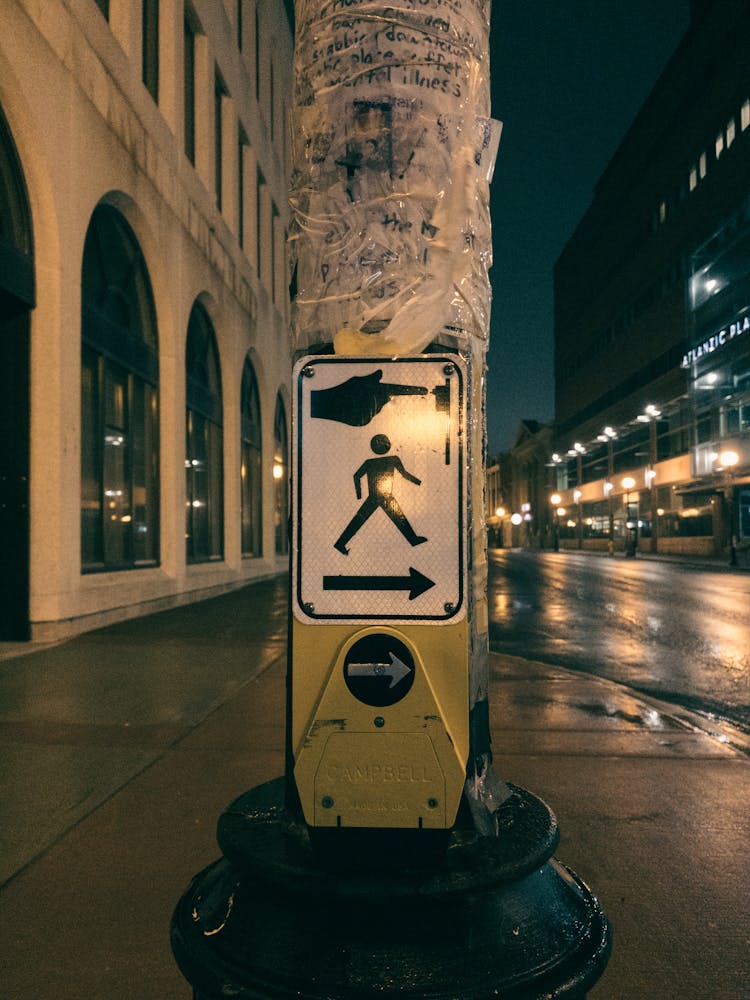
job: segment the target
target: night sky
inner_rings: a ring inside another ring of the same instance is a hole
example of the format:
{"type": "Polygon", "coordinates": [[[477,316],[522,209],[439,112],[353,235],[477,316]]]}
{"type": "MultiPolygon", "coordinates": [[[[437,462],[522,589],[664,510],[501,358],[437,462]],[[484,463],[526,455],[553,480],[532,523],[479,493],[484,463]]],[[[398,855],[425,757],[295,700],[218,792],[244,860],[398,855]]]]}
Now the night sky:
{"type": "Polygon", "coordinates": [[[521,418],[549,421],[554,417],[553,356],[553,265],[592,199],[593,188],[688,26],[690,0],[493,0],[491,48],[492,115],[503,122],[503,132],[491,190],[493,229],[493,296],[488,385],[488,454],[508,450],[515,440],[521,418]]]}

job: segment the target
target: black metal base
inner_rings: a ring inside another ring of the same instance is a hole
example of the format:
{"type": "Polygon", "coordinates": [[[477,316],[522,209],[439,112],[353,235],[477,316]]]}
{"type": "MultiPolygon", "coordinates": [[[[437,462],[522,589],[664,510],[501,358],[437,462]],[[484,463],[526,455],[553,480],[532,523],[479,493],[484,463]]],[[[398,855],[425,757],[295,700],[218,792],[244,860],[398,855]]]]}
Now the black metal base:
{"type": "Polygon", "coordinates": [[[220,817],[219,842],[225,856],[197,875],[178,904],[172,920],[172,947],[180,968],[193,987],[196,1000],[216,1000],[230,996],[239,1000],[365,1000],[369,998],[412,998],[418,1000],[544,1000],[582,998],[602,974],[610,952],[610,927],[596,899],[576,875],[550,857],[559,837],[554,817],[542,801],[518,787],[501,809],[498,838],[481,837],[469,831],[454,831],[440,853],[433,852],[427,865],[415,862],[415,839],[352,831],[360,836],[331,838],[322,851],[313,852],[307,830],[285,811],[282,778],[244,794],[220,817]]]}

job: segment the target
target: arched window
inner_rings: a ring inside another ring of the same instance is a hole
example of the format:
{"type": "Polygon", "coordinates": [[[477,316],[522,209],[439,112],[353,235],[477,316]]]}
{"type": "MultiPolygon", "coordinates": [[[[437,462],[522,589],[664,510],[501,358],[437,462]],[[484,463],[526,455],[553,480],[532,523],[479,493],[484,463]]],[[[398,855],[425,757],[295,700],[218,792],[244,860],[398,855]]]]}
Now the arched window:
{"type": "Polygon", "coordinates": [[[93,213],[84,245],[82,276],[81,464],[81,558],[83,571],[114,570],[157,564],[159,554],[158,486],[159,472],[158,429],[158,348],[154,306],[150,282],[140,249],[128,224],[116,209],[102,204],[93,213]]]}
{"type": "Polygon", "coordinates": [[[274,423],[274,462],[273,467],[274,489],[274,508],[275,550],[277,555],[286,555],[289,550],[289,542],[288,538],[289,530],[288,521],[289,517],[288,502],[288,450],[287,425],[284,405],[282,399],[278,395],[276,405],[274,423]]]}
{"type": "Polygon", "coordinates": [[[222,400],[219,362],[215,334],[205,311],[197,302],[192,309],[188,325],[186,356],[186,560],[191,563],[222,559],[223,555],[223,473],[222,400]]]}
{"type": "Polygon", "coordinates": [[[246,358],[243,371],[241,394],[241,550],[243,555],[258,556],[262,555],[262,519],[261,424],[259,395],[256,377],[251,361],[246,358]]]}
{"type": "Polygon", "coordinates": [[[3,541],[3,557],[0,572],[0,640],[26,641],[31,637],[29,618],[29,540],[30,394],[30,319],[35,300],[32,222],[22,168],[10,130],[0,107],[0,535],[3,541]]]}

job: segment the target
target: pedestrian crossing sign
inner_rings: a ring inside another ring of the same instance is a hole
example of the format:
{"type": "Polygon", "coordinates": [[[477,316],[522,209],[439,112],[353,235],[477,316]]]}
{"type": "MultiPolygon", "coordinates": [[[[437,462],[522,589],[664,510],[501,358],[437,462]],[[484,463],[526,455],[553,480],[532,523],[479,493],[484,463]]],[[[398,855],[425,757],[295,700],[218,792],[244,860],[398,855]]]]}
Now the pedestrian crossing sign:
{"type": "Polygon", "coordinates": [[[425,355],[405,358],[353,358],[333,355],[305,356],[294,368],[295,409],[293,422],[294,484],[292,527],[293,610],[296,618],[304,623],[366,621],[454,623],[466,614],[466,364],[458,354],[425,355]]]}

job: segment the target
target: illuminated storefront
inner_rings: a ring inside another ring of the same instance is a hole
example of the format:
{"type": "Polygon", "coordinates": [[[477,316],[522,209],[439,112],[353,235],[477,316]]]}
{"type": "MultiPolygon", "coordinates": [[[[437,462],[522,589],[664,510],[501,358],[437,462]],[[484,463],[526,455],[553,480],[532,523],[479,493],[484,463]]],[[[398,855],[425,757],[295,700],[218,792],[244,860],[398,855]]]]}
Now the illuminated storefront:
{"type": "Polygon", "coordinates": [[[689,28],[597,183],[592,201],[555,264],[555,453],[549,456],[547,506],[559,494],[555,525],[559,547],[724,556],[745,561],[750,553],[750,94],[744,56],[750,44],[750,6],[731,0],[716,0],[712,5],[692,5],[689,28]],[[702,65],[701,86],[694,87],[693,66],[702,65]]]}
{"type": "Polygon", "coordinates": [[[729,544],[732,534],[740,546],[750,543],[750,202],[750,197],[692,256],[690,287],[692,329],[691,344],[682,365],[690,371],[690,394],[694,417],[693,470],[697,490],[704,485],[711,493],[716,545],[729,544]]]}
{"type": "Polygon", "coordinates": [[[594,548],[626,551],[634,546],[642,550],[709,555],[750,546],[750,197],[691,257],[687,294],[690,329],[682,365],[690,374],[687,396],[649,404],[627,425],[604,427],[593,441],[573,442],[567,452],[553,454],[551,494],[558,495],[567,515],[557,525],[560,547],[594,548]]]}

